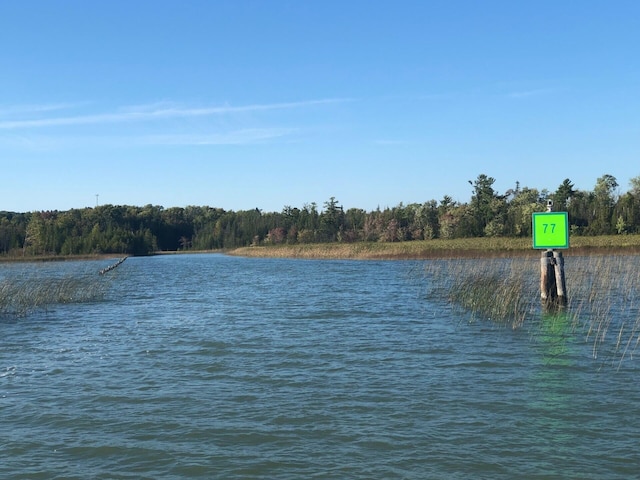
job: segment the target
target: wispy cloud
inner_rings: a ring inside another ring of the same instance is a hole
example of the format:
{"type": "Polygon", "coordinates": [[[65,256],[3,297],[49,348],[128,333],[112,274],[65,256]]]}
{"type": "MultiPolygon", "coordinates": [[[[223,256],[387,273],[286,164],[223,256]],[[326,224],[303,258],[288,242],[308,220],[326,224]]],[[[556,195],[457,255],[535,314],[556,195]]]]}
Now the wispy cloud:
{"type": "Polygon", "coordinates": [[[0,134],[0,148],[6,148],[24,150],[33,152],[52,151],[70,148],[126,148],[149,147],[186,147],[259,144],[291,136],[300,131],[300,129],[271,127],[272,128],[248,128],[216,132],[189,134],[182,134],[122,135],[87,136],[67,135],[46,135],[38,134],[34,135],[0,134]]]}
{"type": "Polygon", "coordinates": [[[139,144],[148,145],[187,146],[228,145],[242,145],[258,143],[290,135],[295,132],[295,129],[281,128],[266,128],[262,129],[244,129],[221,133],[204,134],[164,135],[154,135],[141,137],[134,141],[139,144]]]}
{"type": "Polygon", "coordinates": [[[375,146],[376,145],[383,146],[395,146],[406,145],[407,143],[406,141],[402,140],[383,139],[379,139],[374,141],[375,146]]]}
{"type": "MultiPolygon", "coordinates": [[[[350,101],[350,99],[326,99],[266,104],[255,104],[240,106],[233,106],[229,105],[221,106],[188,107],[174,106],[167,104],[155,104],[121,108],[116,111],[82,115],[8,120],[0,120],[0,130],[10,130],[67,126],[76,125],[109,124],[146,121],[176,118],[197,117],[240,113],[302,108],[334,103],[340,103],[350,101]]],[[[47,110],[38,110],[41,114],[47,110]]],[[[36,109],[31,111],[36,114],[36,109]]]]}
{"type": "Polygon", "coordinates": [[[544,88],[542,89],[536,89],[520,91],[516,91],[507,93],[507,97],[512,98],[525,98],[537,96],[546,95],[554,92],[554,89],[548,88],[544,88]]]}
{"type": "Polygon", "coordinates": [[[14,105],[0,105],[0,118],[5,117],[12,117],[30,115],[47,113],[56,111],[65,110],[86,106],[89,102],[83,102],[79,103],[62,103],[40,104],[14,105]]]}

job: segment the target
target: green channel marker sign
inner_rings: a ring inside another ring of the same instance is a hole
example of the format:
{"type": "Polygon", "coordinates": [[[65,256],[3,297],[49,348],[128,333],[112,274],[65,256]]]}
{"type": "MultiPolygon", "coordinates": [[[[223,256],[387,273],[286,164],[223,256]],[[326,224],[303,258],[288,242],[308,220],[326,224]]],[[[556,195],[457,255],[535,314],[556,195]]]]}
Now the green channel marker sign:
{"type": "Polygon", "coordinates": [[[569,239],[568,216],[568,212],[537,212],[532,215],[533,249],[560,249],[569,248],[569,239]]]}

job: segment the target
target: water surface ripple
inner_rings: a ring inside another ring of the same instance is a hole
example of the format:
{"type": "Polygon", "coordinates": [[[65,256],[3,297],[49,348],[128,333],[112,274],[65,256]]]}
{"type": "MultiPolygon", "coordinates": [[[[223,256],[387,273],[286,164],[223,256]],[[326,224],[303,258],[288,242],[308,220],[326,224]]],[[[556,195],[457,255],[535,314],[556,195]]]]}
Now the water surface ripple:
{"type": "MultiPolygon", "coordinates": [[[[183,255],[130,259],[110,273],[107,297],[93,303],[63,304],[22,317],[0,317],[0,479],[132,478],[406,479],[531,478],[620,479],[637,478],[640,467],[640,384],[634,361],[620,369],[602,368],[588,357],[589,347],[575,338],[558,351],[553,339],[533,338],[530,332],[501,328],[456,317],[445,301],[426,298],[421,262],[328,261],[236,258],[219,255],[183,255]]],[[[46,266],[0,266],[5,278],[21,270],[95,272],[104,266],[97,261],[46,266]]]]}

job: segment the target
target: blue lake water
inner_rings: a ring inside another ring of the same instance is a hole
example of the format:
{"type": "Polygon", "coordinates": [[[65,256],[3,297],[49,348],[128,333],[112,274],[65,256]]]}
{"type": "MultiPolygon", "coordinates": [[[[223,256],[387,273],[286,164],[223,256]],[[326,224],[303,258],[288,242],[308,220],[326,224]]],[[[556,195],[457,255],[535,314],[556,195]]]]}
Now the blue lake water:
{"type": "Polygon", "coordinates": [[[556,339],[557,329],[540,336],[525,328],[515,330],[469,319],[453,310],[444,298],[429,297],[423,261],[329,261],[239,258],[220,255],[179,255],[129,259],[102,278],[96,273],[112,261],[95,261],[48,264],[0,265],[0,277],[73,275],[105,283],[105,297],[95,302],[57,305],[22,316],[0,315],[0,479],[179,479],[183,478],[264,479],[506,479],[521,478],[628,479],[640,476],[640,369],[633,358],[618,369],[596,362],[579,334],[556,339]]]}

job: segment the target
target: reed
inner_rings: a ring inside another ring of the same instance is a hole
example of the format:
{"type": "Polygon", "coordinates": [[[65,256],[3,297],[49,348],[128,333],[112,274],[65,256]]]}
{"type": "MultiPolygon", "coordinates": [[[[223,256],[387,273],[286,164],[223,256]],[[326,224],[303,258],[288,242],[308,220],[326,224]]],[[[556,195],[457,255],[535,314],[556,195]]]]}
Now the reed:
{"type": "Polygon", "coordinates": [[[522,326],[527,318],[535,311],[537,298],[534,294],[535,284],[530,278],[538,264],[527,258],[515,257],[516,258],[470,259],[459,259],[439,260],[427,262],[426,271],[431,291],[440,297],[444,296],[452,305],[470,313],[472,319],[479,318],[515,328],[522,326]]]}
{"type": "Polygon", "coordinates": [[[575,263],[574,272],[570,275],[576,278],[571,281],[570,301],[571,313],[575,325],[581,326],[586,340],[591,344],[593,357],[601,356],[620,363],[627,358],[632,358],[640,344],[640,256],[613,255],[612,256],[584,257],[575,263]]]}
{"type": "Polygon", "coordinates": [[[29,277],[0,281],[0,315],[12,315],[23,316],[37,309],[46,309],[58,304],[93,302],[101,300],[106,293],[107,283],[96,275],[95,277],[76,277],[48,278],[44,279],[35,277],[29,277]]]}
{"type": "Polygon", "coordinates": [[[529,327],[538,329],[552,322],[563,326],[564,334],[581,336],[590,346],[592,356],[621,363],[625,359],[632,358],[640,345],[640,257],[632,255],[569,256],[566,260],[568,304],[565,309],[550,315],[545,310],[540,300],[539,283],[539,263],[536,259],[521,257],[506,259],[464,259],[427,261],[426,273],[431,295],[441,298],[445,296],[454,307],[469,313],[471,319],[482,319],[513,328],[529,327]]]}

